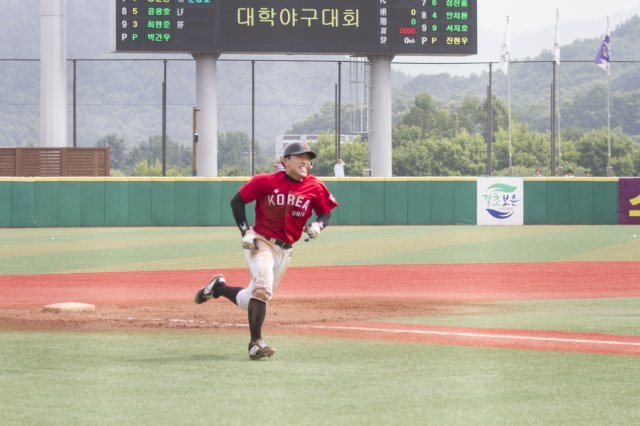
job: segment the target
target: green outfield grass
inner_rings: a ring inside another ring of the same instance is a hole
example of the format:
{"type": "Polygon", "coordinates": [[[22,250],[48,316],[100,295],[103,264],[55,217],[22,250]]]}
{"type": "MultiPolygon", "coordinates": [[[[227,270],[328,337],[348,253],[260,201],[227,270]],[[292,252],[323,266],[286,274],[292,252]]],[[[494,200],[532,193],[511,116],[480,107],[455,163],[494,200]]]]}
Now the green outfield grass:
{"type": "MultiPolygon", "coordinates": [[[[246,355],[247,331],[154,329],[146,331],[42,332],[0,331],[0,422],[4,425],[302,425],[531,425],[634,425],[640,423],[638,356],[629,356],[366,341],[325,337],[268,335],[269,342],[280,350],[276,357],[264,362],[250,362],[246,355]]],[[[640,226],[541,226],[495,227],[468,226],[344,227],[329,227],[316,242],[296,244],[292,266],[428,263],[636,261],[640,258],[640,226]]],[[[179,270],[245,267],[237,230],[226,228],[90,228],[0,229],[0,275],[112,271],[179,270]]],[[[447,314],[415,318],[378,318],[379,321],[468,327],[523,328],[640,335],[640,298],[480,302],[461,304],[447,314]]]]}
{"type": "MultiPolygon", "coordinates": [[[[635,261],[640,259],[640,226],[559,226],[407,226],[377,227],[329,226],[317,241],[309,243],[299,242],[296,246],[292,266],[353,265],[358,264],[436,264],[490,262],[539,262],[617,260],[635,261]]],[[[234,227],[215,228],[88,228],[0,229],[0,274],[15,274],[200,269],[246,267],[240,248],[239,231],[234,227]]]]}
{"type": "Polygon", "coordinates": [[[640,387],[636,357],[613,356],[355,341],[308,337],[276,337],[281,352],[276,359],[259,363],[248,361],[243,350],[245,335],[174,331],[139,333],[0,333],[2,373],[0,377],[2,423],[8,425],[62,424],[67,425],[179,425],[188,424],[245,425],[256,424],[279,425],[320,424],[360,425],[482,424],[637,424],[640,419],[640,408],[636,403],[640,387]]]}

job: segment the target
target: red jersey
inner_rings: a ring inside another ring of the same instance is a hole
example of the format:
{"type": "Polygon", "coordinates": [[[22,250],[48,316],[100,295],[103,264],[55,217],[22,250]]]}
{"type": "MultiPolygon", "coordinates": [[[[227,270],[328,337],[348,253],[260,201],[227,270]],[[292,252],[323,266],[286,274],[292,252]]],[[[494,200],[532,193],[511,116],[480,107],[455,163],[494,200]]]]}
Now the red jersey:
{"type": "Polygon", "coordinates": [[[299,240],[307,220],[311,217],[313,212],[318,216],[329,213],[338,204],[324,184],[311,174],[299,182],[289,179],[283,171],[272,174],[263,174],[255,176],[240,188],[239,192],[242,199],[246,204],[256,201],[255,210],[255,224],[253,228],[255,232],[269,238],[275,238],[291,244],[299,240]]]}

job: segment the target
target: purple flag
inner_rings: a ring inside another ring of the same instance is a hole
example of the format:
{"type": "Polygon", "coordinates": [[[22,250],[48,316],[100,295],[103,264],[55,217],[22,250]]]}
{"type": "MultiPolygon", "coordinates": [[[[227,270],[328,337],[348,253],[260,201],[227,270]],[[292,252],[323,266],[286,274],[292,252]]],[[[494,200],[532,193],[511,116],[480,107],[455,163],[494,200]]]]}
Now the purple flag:
{"type": "Polygon", "coordinates": [[[608,32],[604,38],[600,47],[596,55],[595,64],[602,68],[609,76],[610,70],[610,63],[609,50],[610,38],[608,32]]]}

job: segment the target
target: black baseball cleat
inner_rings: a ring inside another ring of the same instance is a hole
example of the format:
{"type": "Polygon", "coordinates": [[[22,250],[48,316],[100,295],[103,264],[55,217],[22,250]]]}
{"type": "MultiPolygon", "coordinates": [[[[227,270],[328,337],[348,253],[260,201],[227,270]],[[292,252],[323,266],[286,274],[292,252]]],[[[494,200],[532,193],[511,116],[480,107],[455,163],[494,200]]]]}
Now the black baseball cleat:
{"type": "Polygon", "coordinates": [[[195,304],[201,304],[207,301],[212,298],[217,298],[220,296],[215,294],[215,288],[226,285],[224,276],[222,274],[218,274],[212,278],[208,284],[199,290],[195,297],[195,304]]]}
{"type": "Polygon", "coordinates": [[[263,339],[259,339],[259,340],[251,342],[249,345],[249,358],[252,360],[259,360],[266,357],[270,357],[276,353],[276,349],[269,346],[265,343],[263,339]]]}

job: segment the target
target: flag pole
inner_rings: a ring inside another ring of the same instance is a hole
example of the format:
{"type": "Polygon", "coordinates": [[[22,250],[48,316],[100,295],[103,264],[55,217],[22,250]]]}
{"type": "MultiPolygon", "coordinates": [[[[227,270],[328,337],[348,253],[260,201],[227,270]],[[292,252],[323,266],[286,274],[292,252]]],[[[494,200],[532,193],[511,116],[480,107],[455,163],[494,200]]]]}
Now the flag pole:
{"type": "Polygon", "coordinates": [[[613,173],[611,161],[611,110],[610,83],[611,79],[608,73],[607,80],[607,124],[608,146],[607,171],[607,176],[609,177],[613,176],[613,173]]]}
{"type": "Polygon", "coordinates": [[[611,161],[611,101],[610,88],[611,84],[610,51],[609,16],[607,19],[607,28],[606,33],[596,54],[595,63],[607,73],[607,169],[607,176],[609,177],[613,176],[613,171],[611,161]]]}
{"type": "Polygon", "coordinates": [[[500,66],[502,70],[506,75],[507,79],[508,115],[508,130],[509,146],[508,159],[509,163],[508,172],[509,177],[513,175],[512,160],[512,128],[511,105],[511,90],[510,55],[509,19],[508,15],[505,20],[507,21],[506,30],[500,54],[500,66]]]}
{"type": "MultiPolygon", "coordinates": [[[[511,100],[511,73],[507,73],[508,105],[508,122],[509,144],[509,162],[508,175],[513,177],[512,158],[512,123],[511,100]]],[[[509,63],[507,66],[510,67],[509,63]]]]}
{"type": "Polygon", "coordinates": [[[508,171],[508,176],[513,176],[512,157],[512,116],[511,93],[510,51],[510,43],[509,20],[509,16],[506,16],[506,23],[507,27],[506,29],[505,40],[503,46],[503,55],[505,55],[506,63],[508,105],[508,135],[509,141],[508,160],[509,164],[508,171]]]}
{"type": "Polygon", "coordinates": [[[560,56],[559,33],[559,9],[556,9],[556,26],[555,31],[554,54],[554,66],[557,70],[557,79],[554,85],[554,92],[556,112],[556,123],[555,127],[556,135],[556,140],[558,147],[558,175],[563,175],[562,152],[561,129],[560,125],[561,121],[560,96],[560,84],[559,86],[560,77],[559,73],[560,69],[560,56]]]}
{"type": "MultiPolygon", "coordinates": [[[[607,74],[607,124],[608,146],[607,171],[607,176],[609,177],[613,176],[613,173],[611,161],[611,100],[610,91],[611,81],[610,74],[611,76],[610,65],[610,38],[609,41],[608,52],[609,58],[607,74]]],[[[607,30],[606,34],[609,35],[609,17],[607,17],[607,30]]]]}

